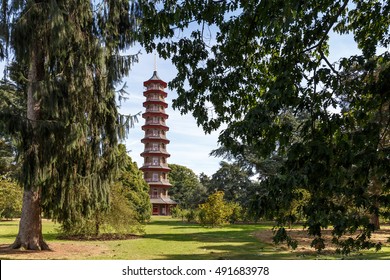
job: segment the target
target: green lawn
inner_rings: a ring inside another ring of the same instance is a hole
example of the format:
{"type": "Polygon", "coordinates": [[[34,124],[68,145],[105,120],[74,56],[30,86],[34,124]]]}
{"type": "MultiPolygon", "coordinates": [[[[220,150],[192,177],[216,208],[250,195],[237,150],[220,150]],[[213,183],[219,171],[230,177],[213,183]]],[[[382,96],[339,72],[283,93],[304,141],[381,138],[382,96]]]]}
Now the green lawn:
{"type": "MultiPolygon", "coordinates": [[[[42,258],[75,259],[142,259],[179,260],[252,259],[340,259],[340,255],[319,254],[315,253],[303,255],[297,251],[292,251],[261,242],[252,233],[262,230],[270,230],[272,226],[268,223],[253,225],[229,225],[218,228],[205,228],[195,224],[189,224],[167,217],[153,217],[152,221],[146,226],[146,235],[141,238],[129,240],[103,241],[66,241],[57,239],[57,225],[49,221],[43,221],[44,239],[53,247],[57,244],[63,246],[70,246],[83,248],[88,246],[89,250],[98,248],[103,251],[98,254],[86,254],[60,255],[51,256],[41,255],[42,258]]],[[[4,244],[11,244],[14,240],[18,227],[18,221],[0,222],[0,244],[4,249],[4,244]]],[[[390,246],[387,242],[381,251],[376,253],[372,251],[356,254],[349,257],[355,259],[390,259],[390,246]]],[[[5,254],[0,251],[0,259],[9,259],[18,258],[13,254],[5,254]]],[[[33,254],[34,258],[39,258],[40,254],[33,254]]],[[[24,255],[23,258],[28,259],[30,255],[24,255]]]]}

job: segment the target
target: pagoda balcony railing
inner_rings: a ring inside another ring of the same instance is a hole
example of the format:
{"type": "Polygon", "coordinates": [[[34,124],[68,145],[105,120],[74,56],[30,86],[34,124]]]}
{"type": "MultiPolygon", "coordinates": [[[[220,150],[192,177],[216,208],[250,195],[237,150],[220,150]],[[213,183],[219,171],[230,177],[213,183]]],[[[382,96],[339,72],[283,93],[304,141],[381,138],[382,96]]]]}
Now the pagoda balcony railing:
{"type": "Polygon", "coordinates": [[[145,124],[148,125],[162,125],[166,126],[166,125],[165,121],[160,121],[148,120],[150,121],[146,121],[145,124]]]}
{"type": "Polygon", "coordinates": [[[165,102],[165,99],[163,97],[159,96],[151,96],[147,97],[146,101],[160,101],[165,102]]]}
{"type": "Polygon", "coordinates": [[[168,164],[167,163],[153,162],[148,162],[144,163],[143,167],[161,167],[168,168],[168,164]]]}
{"type": "Polygon", "coordinates": [[[164,184],[170,184],[169,181],[170,180],[165,179],[161,179],[149,178],[145,178],[145,181],[149,183],[155,182],[157,182],[155,183],[160,182],[164,184]]]}
{"type": "Polygon", "coordinates": [[[149,151],[156,152],[160,152],[167,153],[167,150],[163,148],[148,147],[144,149],[144,152],[151,152],[149,151]]]}
{"type": "Polygon", "coordinates": [[[150,198],[169,198],[169,196],[168,195],[164,195],[160,194],[162,195],[150,195],[150,198]]]}
{"type": "Polygon", "coordinates": [[[157,85],[150,85],[146,87],[146,90],[160,90],[164,91],[164,87],[157,85]]]}
{"type": "Polygon", "coordinates": [[[165,135],[164,134],[160,134],[156,133],[158,134],[150,133],[145,134],[145,137],[148,138],[156,138],[167,139],[165,135]]]}
{"type": "Polygon", "coordinates": [[[151,107],[153,108],[148,108],[147,107],[146,112],[154,112],[161,113],[165,113],[165,109],[161,108],[155,108],[151,107]]]}

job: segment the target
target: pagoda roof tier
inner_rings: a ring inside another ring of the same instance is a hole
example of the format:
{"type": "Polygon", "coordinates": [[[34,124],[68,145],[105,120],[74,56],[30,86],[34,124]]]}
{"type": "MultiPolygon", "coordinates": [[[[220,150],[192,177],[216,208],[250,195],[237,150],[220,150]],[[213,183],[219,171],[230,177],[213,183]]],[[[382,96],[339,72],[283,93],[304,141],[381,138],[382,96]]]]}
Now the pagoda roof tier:
{"type": "Polygon", "coordinates": [[[144,82],[144,86],[146,86],[153,83],[158,83],[164,87],[165,88],[167,87],[167,83],[161,80],[162,79],[158,76],[157,71],[154,71],[152,77],[148,80],[144,82]]]}
{"type": "Polygon", "coordinates": [[[146,107],[148,105],[152,105],[154,104],[162,106],[165,108],[169,107],[168,106],[168,105],[165,101],[159,100],[155,100],[151,99],[149,100],[148,100],[144,102],[143,103],[143,107],[146,107]]]}
{"type": "Polygon", "coordinates": [[[159,171],[168,172],[171,170],[167,165],[166,167],[161,165],[155,165],[149,164],[151,165],[145,165],[140,168],[139,169],[145,172],[147,171],[151,171],[151,172],[155,171],[159,171]]]}
{"type": "Polygon", "coordinates": [[[166,92],[161,89],[158,89],[153,88],[149,89],[143,92],[143,96],[147,97],[152,94],[157,94],[165,98],[167,98],[168,95],[167,92],[166,92]]]}
{"type": "Polygon", "coordinates": [[[159,124],[146,124],[142,126],[141,129],[145,131],[145,130],[150,129],[159,129],[165,131],[169,131],[169,127],[165,125],[159,124]]]}
{"type": "Polygon", "coordinates": [[[178,204],[178,203],[169,198],[165,198],[159,197],[161,198],[151,198],[150,201],[152,204],[163,204],[174,205],[178,204]]]}
{"type": "Polygon", "coordinates": [[[169,144],[170,142],[171,141],[165,138],[148,137],[144,137],[146,138],[141,139],[141,143],[160,143],[169,144]]]}
{"type": "Polygon", "coordinates": [[[156,134],[156,135],[152,133],[146,133],[143,139],[154,139],[152,140],[157,139],[167,139],[165,135],[160,134],[156,134]]]}
{"type": "Polygon", "coordinates": [[[154,180],[151,178],[145,178],[145,181],[152,187],[160,188],[158,187],[165,188],[170,187],[173,185],[167,180],[154,180]]]}
{"type": "Polygon", "coordinates": [[[157,118],[157,116],[161,117],[165,119],[168,119],[168,114],[158,111],[148,111],[142,114],[143,119],[144,118],[156,116],[157,118]]]}
{"type": "Polygon", "coordinates": [[[139,155],[142,157],[147,156],[159,156],[170,157],[170,154],[168,152],[159,150],[155,151],[151,150],[148,150],[143,152],[139,155]]]}

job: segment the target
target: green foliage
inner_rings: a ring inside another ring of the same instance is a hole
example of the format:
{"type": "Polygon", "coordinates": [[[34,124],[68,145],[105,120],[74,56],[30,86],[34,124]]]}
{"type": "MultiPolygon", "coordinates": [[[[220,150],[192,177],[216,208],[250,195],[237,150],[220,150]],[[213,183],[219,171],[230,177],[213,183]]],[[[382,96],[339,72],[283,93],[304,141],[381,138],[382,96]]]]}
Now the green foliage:
{"type": "Polygon", "coordinates": [[[0,218],[12,219],[18,217],[20,217],[21,213],[22,205],[23,192],[21,187],[16,183],[2,175],[0,175],[0,218]]]}
{"type": "Polygon", "coordinates": [[[171,214],[172,218],[179,218],[183,220],[181,221],[184,221],[186,210],[182,208],[178,205],[178,206],[172,208],[171,210],[171,214]]]}
{"type": "Polygon", "coordinates": [[[86,237],[93,236],[98,236],[103,233],[130,234],[144,233],[144,225],[139,221],[140,213],[136,212],[133,205],[126,196],[128,192],[127,188],[119,183],[111,184],[110,196],[111,200],[109,209],[97,210],[87,219],[80,214],[71,224],[61,223],[61,231],[64,236],[74,236],[74,235],[86,237]]]}
{"type": "Polygon", "coordinates": [[[237,222],[243,221],[246,218],[245,215],[246,214],[244,210],[241,205],[235,202],[229,202],[228,205],[232,210],[232,212],[230,216],[229,217],[229,223],[233,224],[237,222]]]}
{"type": "Polygon", "coordinates": [[[220,167],[212,176],[209,185],[208,193],[213,193],[216,191],[223,191],[225,194],[225,199],[229,201],[238,201],[242,202],[245,198],[246,192],[250,185],[251,184],[250,177],[251,174],[242,169],[238,164],[234,163],[232,164],[222,161],[220,163],[220,167]]]}
{"type": "Polygon", "coordinates": [[[172,170],[168,174],[169,181],[173,185],[169,190],[170,195],[182,208],[189,209],[195,209],[200,203],[204,202],[207,196],[206,192],[206,188],[200,183],[198,178],[194,172],[190,169],[184,166],[179,165],[175,164],[169,164],[169,168],[172,170]]]}
{"type": "Polygon", "coordinates": [[[15,167],[14,161],[15,161],[14,147],[13,146],[8,139],[1,137],[1,132],[0,134],[0,175],[4,175],[12,171],[15,167]]]}
{"type": "MultiPolygon", "coordinates": [[[[138,26],[137,19],[139,12],[135,1],[63,1],[15,1],[2,1],[2,11],[0,19],[0,57],[7,57],[6,86],[1,86],[1,93],[7,93],[6,98],[0,97],[0,127],[18,143],[17,147],[18,157],[21,164],[21,182],[26,191],[34,191],[40,195],[34,206],[41,207],[45,215],[65,224],[76,223],[80,217],[89,218],[98,212],[106,210],[110,204],[110,186],[118,173],[117,151],[118,141],[124,139],[134,120],[132,116],[123,116],[119,114],[116,99],[116,87],[120,85],[123,77],[128,74],[133,63],[137,62],[137,55],[121,55],[122,51],[127,49],[134,44],[138,26]]],[[[35,228],[39,229],[39,215],[34,215],[35,228]]],[[[25,215],[24,224],[30,211],[24,211],[25,215]]],[[[33,242],[34,236],[26,237],[33,242]]]]}
{"type": "Polygon", "coordinates": [[[179,94],[173,105],[183,113],[191,113],[207,133],[226,125],[219,138],[219,143],[235,158],[243,157],[254,166],[262,179],[256,203],[264,214],[270,209],[273,214],[277,213],[279,225],[283,226],[293,220],[288,210],[302,189],[308,195],[300,210],[308,232],[313,238],[313,246],[321,248],[321,230],[333,226],[334,242],[345,248],[364,249],[374,245],[368,240],[375,228],[373,219],[389,201],[390,182],[389,91],[390,56],[388,51],[390,31],[390,4],[385,1],[347,1],[199,1],[195,3],[186,0],[179,3],[166,1],[161,5],[143,5],[143,42],[148,50],[156,49],[164,57],[170,57],[179,72],[170,84],[179,94]],[[334,36],[351,34],[362,54],[342,58],[337,62],[330,61],[329,38],[332,31],[334,36]],[[361,231],[360,237],[346,243],[341,243],[342,235],[361,231]],[[188,36],[178,36],[174,31],[186,34],[190,22],[192,31],[188,36]],[[264,167],[266,160],[276,164],[267,171],[264,167]],[[216,30],[212,42],[207,30],[216,30]],[[253,161],[248,155],[248,148],[258,160],[253,161]]]}
{"type": "Polygon", "coordinates": [[[149,197],[149,188],[148,184],[144,180],[142,171],[139,170],[136,162],[132,161],[131,157],[126,154],[126,147],[122,143],[119,147],[120,154],[119,156],[123,158],[122,162],[121,171],[118,181],[122,186],[122,192],[123,196],[127,199],[134,213],[134,216],[137,222],[142,223],[149,221],[151,214],[151,205],[149,197]]]}
{"type": "Polygon", "coordinates": [[[110,204],[108,208],[96,209],[89,218],[85,218],[81,213],[70,223],[62,223],[62,230],[65,235],[98,235],[103,232],[113,232],[118,234],[135,233],[144,233],[144,224],[151,218],[151,206],[148,193],[149,188],[143,177],[142,172],[138,169],[137,165],[126,153],[126,147],[120,143],[119,148],[118,160],[121,164],[120,173],[115,183],[110,186],[110,204]]]}
{"type": "Polygon", "coordinates": [[[199,210],[197,209],[184,209],[179,206],[175,206],[177,207],[172,208],[171,212],[172,216],[172,218],[179,218],[183,221],[185,220],[189,223],[198,221],[199,214],[199,210]]]}
{"type": "Polygon", "coordinates": [[[201,224],[213,227],[219,226],[225,223],[228,223],[229,219],[233,212],[233,209],[229,203],[224,200],[224,193],[220,190],[209,196],[204,204],[199,205],[200,212],[199,213],[199,219],[201,224]]]}

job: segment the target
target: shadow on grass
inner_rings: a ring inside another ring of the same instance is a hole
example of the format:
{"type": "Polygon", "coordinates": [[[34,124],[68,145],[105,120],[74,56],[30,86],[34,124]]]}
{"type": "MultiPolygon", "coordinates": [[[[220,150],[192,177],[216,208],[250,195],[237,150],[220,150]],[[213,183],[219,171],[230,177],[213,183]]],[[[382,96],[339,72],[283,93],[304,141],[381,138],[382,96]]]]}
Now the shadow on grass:
{"type": "Polygon", "coordinates": [[[194,228],[198,228],[201,230],[187,233],[174,231],[171,233],[162,233],[146,234],[145,239],[152,239],[161,240],[174,243],[196,242],[202,244],[199,248],[198,253],[170,254],[161,255],[155,258],[170,260],[203,260],[207,259],[214,260],[235,259],[248,260],[252,259],[265,260],[289,260],[312,259],[368,259],[379,260],[390,259],[390,251],[388,247],[383,250],[378,252],[368,251],[363,251],[360,253],[354,253],[349,256],[344,256],[333,253],[321,253],[310,251],[289,250],[288,248],[262,242],[254,236],[254,232],[260,230],[270,230],[273,224],[253,224],[249,225],[243,224],[239,224],[227,225],[221,228],[204,228],[197,224],[186,223],[176,220],[156,220],[151,222],[151,225],[159,225],[169,227],[175,230],[182,230],[194,228]],[[199,254],[199,251],[205,252],[199,254]]]}
{"type": "Polygon", "coordinates": [[[258,259],[262,250],[269,245],[261,242],[253,236],[253,231],[261,229],[255,225],[235,225],[225,226],[221,228],[204,228],[197,224],[187,223],[175,220],[155,220],[150,225],[158,225],[170,227],[174,230],[197,228],[201,231],[193,232],[179,232],[146,234],[145,239],[152,239],[182,243],[189,242],[196,242],[202,245],[198,249],[206,254],[165,254],[159,257],[169,260],[178,259],[185,260],[208,259],[258,259]]]}

